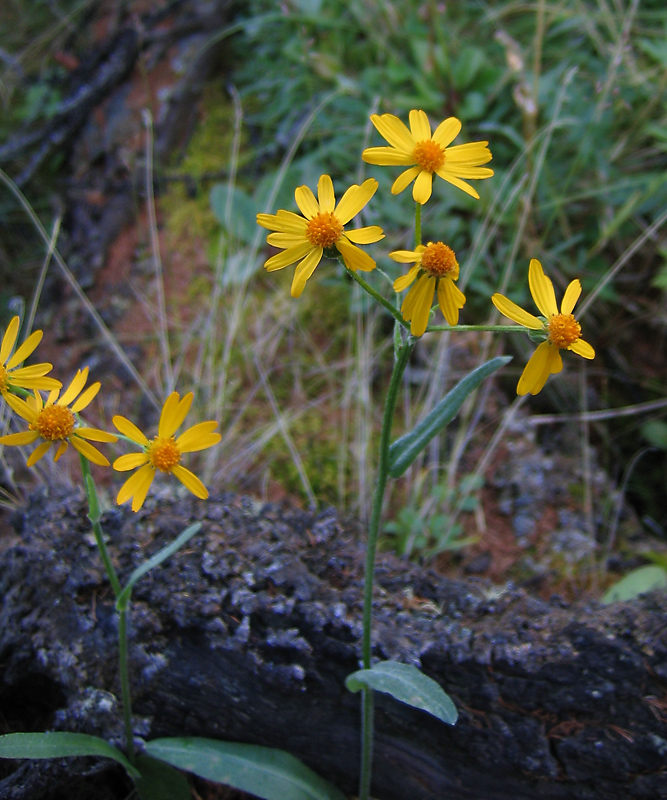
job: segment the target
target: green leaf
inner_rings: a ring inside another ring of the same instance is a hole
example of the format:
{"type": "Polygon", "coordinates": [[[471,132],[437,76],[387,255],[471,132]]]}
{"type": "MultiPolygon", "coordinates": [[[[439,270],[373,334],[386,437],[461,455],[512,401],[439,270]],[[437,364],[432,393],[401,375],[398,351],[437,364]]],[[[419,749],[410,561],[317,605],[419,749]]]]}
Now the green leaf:
{"type": "Polygon", "coordinates": [[[145,746],[146,751],[155,758],[209,780],[224,784],[269,800],[345,800],[341,792],[285,751],[249,744],[218,741],[204,738],[185,737],[159,739],[147,742],[145,746]]]}
{"type": "Polygon", "coordinates": [[[648,565],[634,570],[609,588],[602,597],[601,602],[605,604],[630,600],[635,598],[644,593],[660,588],[667,588],[667,571],[660,566],[648,565]]]}
{"type": "Polygon", "coordinates": [[[179,771],[164,762],[143,754],[136,758],[135,763],[141,774],[134,782],[141,800],[191,800],[192,793],[186,777],[179,771]]]}
{"type": "Polygon", "coordinates": [[[412,431],[396,440],[391,444],[389,452],[389,474],[395,478],[400,477],[414,461],[417,456],[440,431],[454,419],[466,399],[481,383],[488,376],[511,360],[512,356],[501,356],[493,359],[477,368],[460,381],[412,431]]]}
{"type": "Polygon", "coordinates": [[[180,535],[168,545],[159,551],[148,560],[133,571],[126,585],[119,596],[116,603],[116,607],[119,611],[127,607],[133,587],[142,576],[163,562],[184,545],[201,529],[201,522],[197,522],[182,531],[180,535]]]}
{"type": "Polygon", "coordinates": [[[37,759],[60,758],[74,756],[99,756],[112,759],[120,763],[133,778],[139,777],[139,772],[120,751],[100,737],[77,733],[63,732],[45,732],[41,733],[13,733],[0,736],[0,758],[17,759],[37,759]]]}
{"type": "Polygon", "coordinates": [[[414,666],[392,661],[384,661],[374,665],[368,670],[358,670],[347,677],[345,682],[348,690],[355,692],[365,689],[371,689],[387,693],[402,702],[428,712],[448,724],[454,725],[458,717],[458,712],[455,705],[438,683],[425,675],[414,666]]]}

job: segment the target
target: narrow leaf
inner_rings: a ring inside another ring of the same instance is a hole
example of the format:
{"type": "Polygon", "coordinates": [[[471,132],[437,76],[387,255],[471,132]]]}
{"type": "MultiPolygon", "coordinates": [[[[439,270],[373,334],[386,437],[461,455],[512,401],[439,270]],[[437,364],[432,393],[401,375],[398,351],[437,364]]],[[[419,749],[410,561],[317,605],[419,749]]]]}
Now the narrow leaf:
{"type": "Polygon", "coordinates": [[[183,546],[201,529],[201,522],[196,522],[181,532],[177,538],[133,571],[126,585],[117,600],[116,607],[119,611],[127,607],[133,587],[141,577],[163,562],[183,546]]]}
{"type": "Polygon", "coordinates": [[[356,692],[366,688],[389,694],[399,701],[426,711],[447,724],[454,725],[458,717],[458,711],[450,698],[436,682],[422,673],[419,669],[414,666],[392,661],[384,661],[374,665],[368,670],[358,670],[347,677],[345,683],[349,691],[356,692]]]}
{"type": "Polygon", "coordinates": [[[137,756],[135,763],[141,774],[139,778],[135,779],[135,785],[141,800],[191,800],[192,794],[186,777],[173,767],[161,761],[144,754],[137,756]]]}
{"type": "Polygon", "coordinates": [[[389,451],[389,474],[395,478],[400,477],[414,461],[417,456],[440,431],[454,419],[466,399],[481,383],[488,376],[512,360],[510,355],[495,358],[475,369],[459,382],[413,430],[393,442],[389,451]]]}
{"type": "Polygon", "coordinates": [[[139,772],[118,749],[99,737],[79,733],[61,732],[42,732],[38,733],[13,733],[0,736],[0,758],[21,759],[39,759],[58,758],[74,756],[99,756],[112,759],[120,763],[133,778],[139,777],[139,772]]]}
{"type": "Polygon", "coordinates": [[[147,742],[145,748],[150,755],[174,766],[209,780],[224,784],[269,800],[344,800],[344,794],[285,751],[248,744],[225,742],[202,738],[185,737],[160,739],[147,742]]]}
{"type": "Polygon", "coordinates": [[[635,598],[644,593],[660,588],[667,589],[667,572],[663,567],[655,565],[649,565],[633,570],[607,590],[600,601],[605,604],[630,600],[635,598]]]}

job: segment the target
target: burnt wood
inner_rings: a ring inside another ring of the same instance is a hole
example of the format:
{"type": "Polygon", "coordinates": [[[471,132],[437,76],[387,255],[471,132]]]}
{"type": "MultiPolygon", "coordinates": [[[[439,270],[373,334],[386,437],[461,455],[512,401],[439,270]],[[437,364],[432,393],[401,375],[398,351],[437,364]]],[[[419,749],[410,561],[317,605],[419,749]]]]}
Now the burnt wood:
{"type": "MultiPolygon", "coordinates": [[[[634,602],[605,607],[590,603],[545,602],[510,587],[498,588],[476,580],[457,582],[387,554],[378,558],[374,616],[374,657],[416,664],[445,688],[459,708],[459,722],[454,728],[378,693],[373,791],[377,800],[460,799],[651,800],[667,797],[667,596],[658,592],[634,602]]],[[[137,737],[192,735],[256,743],[286,749],[351,795],[357,790],[360,698],[345,691],[344,678],[359,666],[364,539],[358,527],[341,521],[332,510],[317,514],[228,495],[204,501],[175,497],[166,489],[153,495],[139,513],[112,507],[102,521],[117,568],[123,577],[196,519],[204,527],[185,549],[135,587],[131,623],[131,668],[137,737]]],[[[38,492],[0,539],[0,711],[4,731],[54,728],[89,732],[122,743],[116,662],[116,612],[80,497],[49,494],[38,492]]],[[[0,762],[0,798],[121,797],[129,790],[121,771],[93,758],[65,762],[0,762]]]]}

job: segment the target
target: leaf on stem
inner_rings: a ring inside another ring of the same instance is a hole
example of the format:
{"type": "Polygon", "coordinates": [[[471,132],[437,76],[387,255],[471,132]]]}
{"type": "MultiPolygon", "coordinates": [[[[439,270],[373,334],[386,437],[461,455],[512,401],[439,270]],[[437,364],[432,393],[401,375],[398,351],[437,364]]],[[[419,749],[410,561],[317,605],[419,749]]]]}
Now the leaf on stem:
{"type": "Polygon", "coordinates": [[[136,765],[141,774],[139,778],[135,779],[135,786],[141,800],[191,800],[192,793],[186,777],[175,768],[164,762],[143,754],[136,757],[136,765]]]}
{"type": "Polygon", "coordinates": [[[194,737],[159,739],[147,742],[144,749],[153,757],[203,778],[230,786],[268,800],[344,800],[344,794],[285,751],[250,744],[226,742],[194,737]]]}
{"type": "Polygon", "coordinates": [[[58,758],[74,756],[99,756],[113,759],[122,765],[131,777],[138,778],[140,773],[121,752],[102,738],[85,734],[55,731],[57,732],[13,733],[0,736],[0,758],[23,759],[39,759],[58,758]]]}
{"type": "Polygon", "coordinates": [[[459,382],[413,430],[393,442],[389,450],[389,474],[394,478],[401,477],[418,455],[441,430],[454,419],[466,399],[481,383],[488,376],[512,360],[510,355],[495,358],[475,369],[459,382]]]}
{"type": "Polygon", "coordinates": [[[458,717],[458,712],[455,705],[439,684],[424,674],[415,666],[392,661],[383,661],[375,664],[369,669],[358,670],[347,677],[345,682],[348,690],[355,692],[365,689],[375,690],[389,694],[397,700],[427,712],[448,724],[454,725],[458,717]]]}
{"type": "Polygon", "coordinates": [[[168,545],[159,551],[144,563],[135,569],[130,576],[126,585],[118,597],[116,604],[116,609],[120,611],[127,608],[132,590],[137,581],[152,569],[159,565],[189,541],[201,528],[201,523],[197,522],[182,531],[180,535],[168,545]]]}

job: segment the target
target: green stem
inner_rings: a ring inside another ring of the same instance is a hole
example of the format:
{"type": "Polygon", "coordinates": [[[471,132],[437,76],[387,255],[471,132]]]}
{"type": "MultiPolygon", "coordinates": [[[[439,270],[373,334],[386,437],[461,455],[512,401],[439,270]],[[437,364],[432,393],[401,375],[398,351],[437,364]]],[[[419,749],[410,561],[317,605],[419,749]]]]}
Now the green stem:
{"type": "MultiPolygon", "coordinates": [[[[371,669],[371,643],[372,609],[375,557],[384,495],[389,474],[389,454],[391,430],[393,418],[403,375],[414,346],[414,340],[408,339],[399,350],[394,366],[385,402],[381,433],[378,471],[368,534],[367,550],[364,583],[363,627],[362,642],[362,661],[364,669],[371,669]]],[[[368,800],[370,789],[372,766],[373,732],[373,690],[362,690],[362,757],[359,796],[359,800],[368,800]]]]}
{"type": "Polygon", "coordinates": [[[420,203],[416,203],[415,216],[415,248],[422,244],[421,237],[421,216],[422,206],[420,203]]]}
{"type": "Polygon", "coordinates": [[[369,284],[355,271],[353,271],[346,267],[349,275],[370,295],[376,300],[407,330],[409,330],[409,324],[404,320],[400,311],[396,308],[369,284]]]}
{"type": "MultiPolygon", "coordinates": [[[[90,465],[87,459],[80,453],[80,458],[84,487],[86,492],[89,509],[89,515],[98,548],[100,552],[105,569],[115,595],[117,599],[122,594],[122,588],[105,542],[100,522],[101,516],[95,483],[90,470],[90,465]]],[[[119,667],[127,754],[130,762],[134,764],[134,754],[132,716],[128,664],[127,621],[127,611],[124,607],[119,613],[118,636],[119,658],[119,667]]]]}

